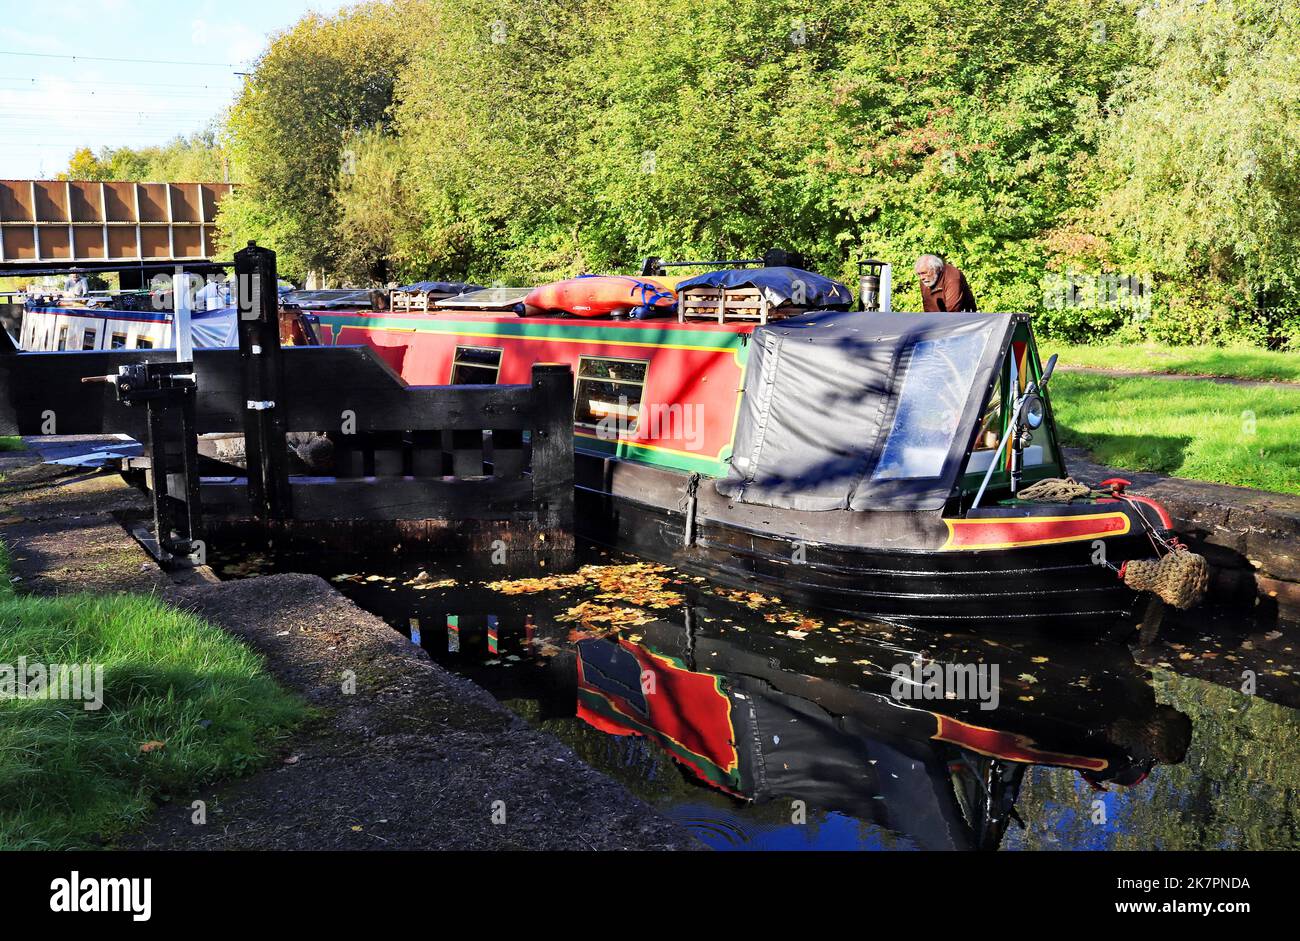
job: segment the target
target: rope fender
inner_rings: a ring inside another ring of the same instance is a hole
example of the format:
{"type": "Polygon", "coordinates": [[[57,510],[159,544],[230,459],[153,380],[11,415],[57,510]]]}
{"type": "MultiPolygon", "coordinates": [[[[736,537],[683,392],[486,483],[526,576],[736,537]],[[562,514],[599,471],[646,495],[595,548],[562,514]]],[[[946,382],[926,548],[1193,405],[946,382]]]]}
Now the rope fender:
{"type": "Polygon", "coordinates": [[[1164,549],[1164,554],[1152,559],[1127,561],[1118,570],[1118,576],[1129,587],[1137,591],[1150,591],[1166,603],[1180,610],[1187,610],[1199,603],[1208,589],[1209,567],[1204,557],[1189,550],[1172,535],[1172,519],[1157,501],[1124,492],[1128,482],[1115,477],[1102,483],[1111,487],[1109,491],[1097,490],[1072,478],[1045,478],[1019,491],[1016,495],[1019,499],[1037,502],[1071,503],[1075,499],[1096,495],[1114,497],[1128,503],[1135,511],[1157,551],[1164,549]],[[1165,536],[1156,532],[1140,506],[1151,507],[1156,511],[1166,531],[1165,536]]]}

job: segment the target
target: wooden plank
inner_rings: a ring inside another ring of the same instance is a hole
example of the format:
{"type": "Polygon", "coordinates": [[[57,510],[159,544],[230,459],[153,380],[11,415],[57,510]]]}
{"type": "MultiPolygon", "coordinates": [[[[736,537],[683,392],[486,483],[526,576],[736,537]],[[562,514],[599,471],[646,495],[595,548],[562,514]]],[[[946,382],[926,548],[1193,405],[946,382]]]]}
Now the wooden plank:
{"type": "MultiPolygon", "coordinates": [[[[282,349],[286,389],[294,390],[291,399],[281,405],[289,429],[339,432],[344,410],[354,411],[357,433],[401,429],[492,429],[521,430],[532,426],[534,410],[530,386],[407,387],[369,348],[286,347],[282,349]]],[[[128,428],[104,426],[101,404],[114,398],[111,385],[84,386],[82,377],[116,374],[119,364],[168,361],[175,355],[170,351],[117,350],[109,351],[19,354],[0,358],[8,406],[19,409],[26,431],[0,431],[5,434],[40,434],[40,411],[54,408],[68,422],[66,433],[89,434],[116,431],[131,433],[128,428]]],[[[232,349],[196,349],[198,432],[242,432],[246,400],[242,395],[239,352],[232,349]]],[[[112,422],[141,428],[125,411],[111,409],[112,422]]]]}
{"type": "Polygon", "coordinates": [[[573,375],[570,366],[555,364],[534,364],[532,372],[532,385],[541,412],[532,433],[532,481],[538,523],[545,529],[570,531],[573,526],[574,474],[573,407],[573,375]]]}

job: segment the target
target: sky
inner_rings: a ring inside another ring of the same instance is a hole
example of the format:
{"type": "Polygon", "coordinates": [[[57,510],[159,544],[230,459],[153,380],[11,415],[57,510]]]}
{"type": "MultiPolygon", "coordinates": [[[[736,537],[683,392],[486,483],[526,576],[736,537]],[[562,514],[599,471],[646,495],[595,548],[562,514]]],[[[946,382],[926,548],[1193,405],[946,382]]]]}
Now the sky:
{"type": "Polygon", "coordinates": [[[242,80],[236,73],[246,70],[275,32],[290,26],[309,10],[329,14],[348,4],[339,0],[56,0],[0,0],[0,179],[51,178],[65,170],[72,152],[80,146],[146,146],[204,129],[233,99],[242,80]]]}

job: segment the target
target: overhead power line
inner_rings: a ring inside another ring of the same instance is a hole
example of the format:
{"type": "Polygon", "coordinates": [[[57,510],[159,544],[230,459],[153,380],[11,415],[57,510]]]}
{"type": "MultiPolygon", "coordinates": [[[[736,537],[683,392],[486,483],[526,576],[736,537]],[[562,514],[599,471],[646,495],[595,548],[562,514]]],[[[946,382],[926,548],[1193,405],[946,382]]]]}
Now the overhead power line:
{"type": "Polygon", "coordinates": [[[173,60],[124,58],[81,55],[4,51],[0,51],[0,55],[34,58],[69,60],[74,61],[78,60],[121,63],[223,68],[235,68],[237,63],[226,63],[173,60]]]}
{"type": "MultiPolygon", "coordinates": [[[[172,89],[179,88],[208,89],[225,92],[230,87],[214,82],[199,84],[189,84],[166,82],[153,83],[109,80],[95,78],[94,86],[106,85],[111,86],[144,87],[172,89]]],[[[48,81],[69,82],[77,80],[63,77],[39,76],[13,76],[5,75],[0,77],[0,81],[9,81],[27,84],[37,84],[48,81]]]]}

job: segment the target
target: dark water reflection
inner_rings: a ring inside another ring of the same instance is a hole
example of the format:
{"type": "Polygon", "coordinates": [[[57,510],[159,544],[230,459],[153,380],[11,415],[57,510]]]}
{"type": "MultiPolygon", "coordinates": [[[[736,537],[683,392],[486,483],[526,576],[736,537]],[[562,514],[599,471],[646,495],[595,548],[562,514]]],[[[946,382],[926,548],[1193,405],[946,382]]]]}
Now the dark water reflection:
{"type": "Polygon", "coordinates": [[[584,760],[610,774],[717,849],[1180,849],[1300,847],[1300,712],[1170,668],[1187,666],[1175,658],[1145,667],[1123,646],[1077,637],[938,633],[791,610],[769,596],[722,590],[672,571],[601,556],[587,579],[560,579],[546,590],[510,595],[464,569],[431,570],[414,585],[417,569],[324,574],[359,604],[415,638],[436,660],[481,684],[527,720],[566,741],[584,760]],[[899,681],[896,666],[923,680],[939,667],[996,672],[996,686],[943,692],[899,681]]]}

